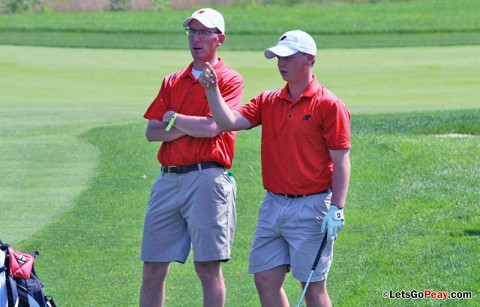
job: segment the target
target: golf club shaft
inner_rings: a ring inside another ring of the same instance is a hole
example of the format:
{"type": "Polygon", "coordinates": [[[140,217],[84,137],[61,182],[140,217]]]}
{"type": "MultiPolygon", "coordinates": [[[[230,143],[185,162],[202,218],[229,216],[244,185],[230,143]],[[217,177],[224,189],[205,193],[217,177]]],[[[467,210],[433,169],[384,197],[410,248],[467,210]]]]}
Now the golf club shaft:
{"type": "Polygon", "coordinates": [[[297,307],[300,307],[312,277],[321,256],[326,245],[327,241],[327,231],[325,231],[325,234],[323,238],[319,249],[313,264],[312,269],[306,283],[302,292],[302,294],[297,304],[297,307]]]}

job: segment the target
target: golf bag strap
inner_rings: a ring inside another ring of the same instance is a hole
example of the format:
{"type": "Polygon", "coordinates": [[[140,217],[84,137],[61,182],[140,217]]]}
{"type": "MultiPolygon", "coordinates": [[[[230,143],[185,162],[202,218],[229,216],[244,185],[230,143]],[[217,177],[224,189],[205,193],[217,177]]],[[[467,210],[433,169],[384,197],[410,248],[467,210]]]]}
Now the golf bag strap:
{"type": "Polygon", "coordinates": [[[3,251],[4,251],[4,258],[4,263],[2,267],[0,267],[0,273],[4,273],[2,272],[6,271],[6,268],[5,263],[7,260],[7,252],[5,251],[4,250],[3,245],[2,241],[0,239],[0,249],[3,251]]]}
{"type": "Polygon", "coordinates": [[[0,248],[3,252],[4,250],[4,262],[2,267],[0,267],[0,273],[4,273],[2,272],[6,271],[6,266],[5,264],[8,259],[8,250],[7,245],[6,247],[0,239],[0,248]]]}
{"type": "Polygon", "coordinates": [[[9,272],[8,267],[9,263],[9,259],[8,244],[3,244],[3,243],[0,239],[0,249],[5,253],[4,257],[5,255],[4,263],[2,267],[0,267],[0,273],[6,272],[7,273],[9,272]]]}

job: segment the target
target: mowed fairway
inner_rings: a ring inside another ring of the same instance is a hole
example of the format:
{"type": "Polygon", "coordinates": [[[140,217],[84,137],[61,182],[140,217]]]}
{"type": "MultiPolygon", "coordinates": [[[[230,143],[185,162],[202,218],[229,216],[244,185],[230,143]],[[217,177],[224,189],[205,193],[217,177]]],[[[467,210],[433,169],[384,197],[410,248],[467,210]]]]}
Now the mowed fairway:
{"type": "MultiPolygon", "coordinates": [[[[141,263],[138,259],[143,218],[149,191],[159,169],[155,159],[158,145],[145,142],[143,112],[157,93],[162,79],[168,73],[186,66],[190,60],[189,51],[97,50],[0,46],[0,211],[2,219],[0,239],[25,250],[39,249],[41,253],[37,268],[49,292],[61,306],[110,306],[136,306],[141,278],[141,263]]],[[[480,111],[480,46],[446,47],[319,50],[315,72],[320,81],[345,101],[352,111],[352,177],[345,227],[340,234],[329,282],[332,301],[341,306],[387,305],[400,302],[382,299],[382,290],[473,291],[474,300],[448,301],[453,304],[474,306],[479,299],[480,253],[479,181],[480,111]]],[[[224,268],[228,289],[227,306],[257,306],[258,302],[252,279],[247,273],[248,251],[256,219],[256,213],[263,196],[259,166],[260,129],[239,133],[234,169],[239,189],[238,205],[238,227],[233,258],[224,268]]],[[[283,86],[274,60],[265,60],[261,51],[221,51],[221,56],[245,77],[244,102],[264,90],[283,86]]],[[[201,306],[201,286],[194,275],[191,260],[185,266],[173,265],[167,290],[167,306],[201,306]]],[[[301,293],[299,287],[289,275],[285,287],[294,304],[301,293]]],[[[436,305],[441,302],[431,300],[421,302],[436,305]]]]}

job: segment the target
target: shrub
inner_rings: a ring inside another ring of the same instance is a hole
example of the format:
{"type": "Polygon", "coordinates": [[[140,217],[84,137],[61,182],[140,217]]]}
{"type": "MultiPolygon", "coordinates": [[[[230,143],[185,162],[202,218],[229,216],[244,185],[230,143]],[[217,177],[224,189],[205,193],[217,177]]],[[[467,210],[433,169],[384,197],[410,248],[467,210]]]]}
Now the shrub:
{"type": "Polygon", "coordinates": [[[0,12],[5,13],[12,13],[33,12],[39,12],[43,10],[44,5],[42,0],[0,0],[0,12]]]}

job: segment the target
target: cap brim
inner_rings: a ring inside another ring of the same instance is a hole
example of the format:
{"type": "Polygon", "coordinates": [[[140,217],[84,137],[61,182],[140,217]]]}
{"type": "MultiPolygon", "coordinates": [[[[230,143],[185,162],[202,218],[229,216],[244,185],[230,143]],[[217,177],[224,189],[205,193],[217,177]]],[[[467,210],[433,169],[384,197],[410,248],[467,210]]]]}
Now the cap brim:
{"type": "Polygon", "coordinates": [[[271,59],[277,56],[283,57],[287,57],[292,55],[296,53],[297,51],[286,46],[278,45],[280,46],[276,46],[266,49],[264,52],[264,54],[267,59],[271,59]]]}
{"type": "MultiPolygon", "coordinates": [[[[190,22],[195,19],[205,26],[205,27],[213,29],[213,28],[217,28],[216,26],[204,18],[202,18],[199,16],[195,17],[189,17],[185,19],[183,23],[183,27],[188,27],[190,22]]],[[[220,31],[222,30],[220,29],[219,29],[220,31]]]]}

